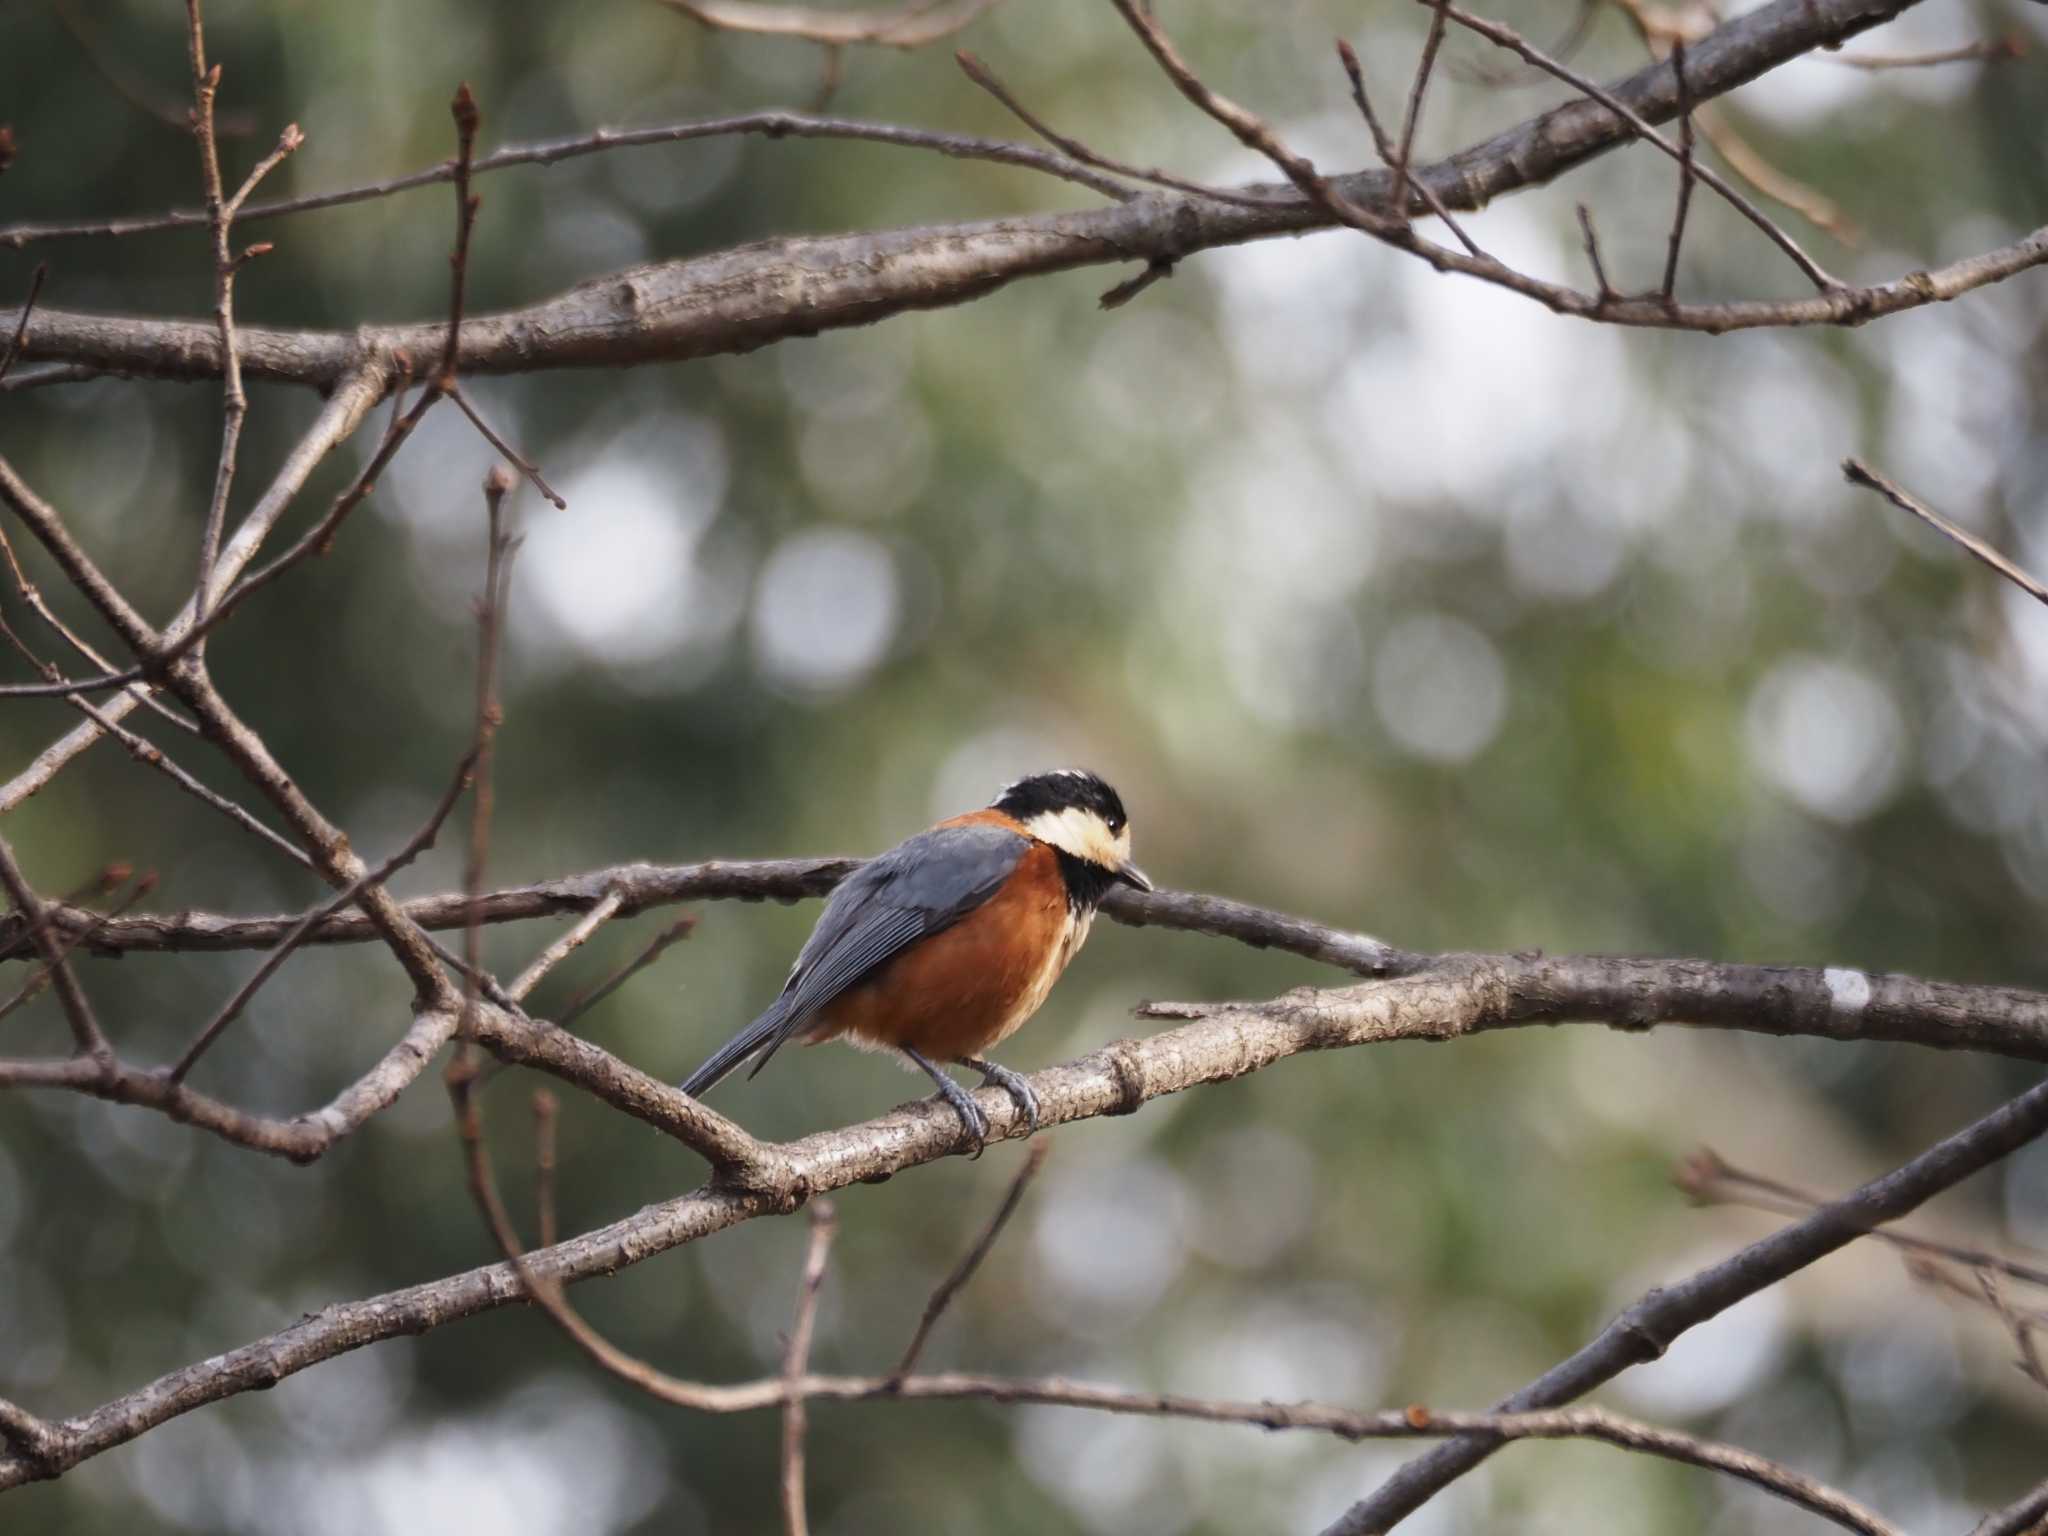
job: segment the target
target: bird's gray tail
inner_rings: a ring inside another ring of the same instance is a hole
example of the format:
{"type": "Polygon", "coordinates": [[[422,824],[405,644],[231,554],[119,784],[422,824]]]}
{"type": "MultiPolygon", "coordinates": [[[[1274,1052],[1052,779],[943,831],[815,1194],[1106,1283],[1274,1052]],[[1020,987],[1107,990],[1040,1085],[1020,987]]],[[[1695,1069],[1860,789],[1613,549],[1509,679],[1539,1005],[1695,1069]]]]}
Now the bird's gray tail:
{"type": "Polygon", "coordinates": [[[700,1097],[752,1057],[759,1054],[756,1072],[793,1032],[797,1022],[789,1017],[786,993],[717,1051],[680,1085],[681,1091],[694,1097],[700,1097]]]}

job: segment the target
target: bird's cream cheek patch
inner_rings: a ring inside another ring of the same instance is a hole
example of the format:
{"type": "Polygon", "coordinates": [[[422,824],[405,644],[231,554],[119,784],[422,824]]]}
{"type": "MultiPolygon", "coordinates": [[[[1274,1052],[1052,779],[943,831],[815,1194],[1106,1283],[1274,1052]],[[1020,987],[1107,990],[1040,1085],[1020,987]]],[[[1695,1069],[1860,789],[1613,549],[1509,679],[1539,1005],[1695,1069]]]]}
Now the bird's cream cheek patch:
{"type": "Polygon", "coordinates": [[[1073,806],[1056,812],[1042,812],[1026,823],[1026,829],[1034,837],[1076,857],[1106,868],[1116,868],[1126,857],[1101,817],[1093,812],[1073,806]]]}

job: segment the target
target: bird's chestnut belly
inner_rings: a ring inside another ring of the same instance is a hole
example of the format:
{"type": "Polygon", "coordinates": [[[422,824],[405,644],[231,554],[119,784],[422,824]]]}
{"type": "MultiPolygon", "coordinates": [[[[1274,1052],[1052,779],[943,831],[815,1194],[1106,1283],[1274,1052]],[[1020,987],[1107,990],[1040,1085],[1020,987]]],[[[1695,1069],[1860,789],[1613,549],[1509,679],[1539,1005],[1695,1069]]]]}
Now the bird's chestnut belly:
{"type": "Polygon", "coordinates": [[[984,1053],[1029,1019],[1038,1009],[1086,934],[1089,918],[1073,913],[1055,864],[1039,879],[1029,870],[959,922],[900,953],[821,1011],[808,1037],[814,1041],[838,1037],[872,1048],[908,1047],[940,1062],[984,1053]]]}

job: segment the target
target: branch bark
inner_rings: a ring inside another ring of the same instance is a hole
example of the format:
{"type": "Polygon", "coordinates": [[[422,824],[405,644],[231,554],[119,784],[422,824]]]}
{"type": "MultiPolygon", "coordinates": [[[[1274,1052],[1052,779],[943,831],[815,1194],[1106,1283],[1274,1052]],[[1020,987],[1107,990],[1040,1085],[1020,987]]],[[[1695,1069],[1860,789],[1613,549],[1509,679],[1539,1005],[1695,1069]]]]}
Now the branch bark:
{"type": "MultiPolygon", "coordinates": [[[[1249,1025],[1295,1024],[1365,1039],[1445,1039],[1488,1030],[1578,1020],[1630,1030],[1680,1024],[1852,1041],[1886,1040],[2048,1062],[2048,994],[2010,987],[1955,983],[1836,967],[1761,966],[1686,959],[1518,954],[1435,956],[1404,950],[1381,940],[1224,898],[1188,892],[1117,890],[1104,903],[1105,914],[1128,927],[1154,926],[1230,939],[1384,979],[1381,985],[1295,993],[1267,1003],[1148,1003],[1142,1015],[1160,1019],[1241,1019],[1249,1025]],[[1403,979],[1415,982],[1414,996],[1454,983],[1461,1001],[1455,1009],[1416,1013],[1403,979]]],[[[824,895],[861,863],[853,858],[819,858],[678,865],[630,864],[488,893],[479,900],[478,921],[492,923],[586,914],[615,895],[619,919],[678,902],[718,899],[792,901],[824,895]]],[[[192,912],[108,918],[87,908],[49,903],[50,927],[80,941],[80,954],[210,951],[271,947],[304,918],[299,913],[244,917],[192,912]]],[[[406,901],[399,909],[406,920],[428,931],[462,927],[469,917],[466,898],[454,892],[406,901]]],[[[362,913],[350,911],[315,924],[305,943],[363,943],[380,937],[362,913]]],[[[0,919],[0,954],[21,937],[19,918],[0,919]]]]}
{"type": "MultiPolygon", "coordinates": [[[[1331,226],[1333,218],[1316,201],[1284,187],[1251,187],[1252,206],[1184,194],[1149,194],[1109,208],[849,235],[772,240],[599,277],[532,307],[465,322],[459,359],[462,372],[526,372],[562,367],[627,365],[749,351],[776,341],[977,299],[1019,278],[1105,263],[1176,261],[1196,251],[1331,226]]],[[[1410,175],[1461,212],[1551,179],[1634,138],[1634,129],[1600,103],[1576,99],[1410,175]]],[[[1693,105],[1724,94],[1792,58],[1842,41],[1901,13],[1917,0],[1776,0],[1718,28],[1687,49],[1686,96],[1693,105]]],[[[145,320],[39,308],[27,332],[24,355],[164,378],[214,379],[222,372],[219,334],[206,322],[145,320]]],[[[2048,259],[2048,230],[2004,251],[1872,288],[1816,295],[1804,300],[1713,306],[1719,329],[1754,324],[1853,323],[1947,297],[2048,259]]],[[[361,338],[346,333],[240,328],[238,334],[245,376],[323,387],[341,376],[361,338]]],[[[1673,68],[1659,61],[1609,88],[1611,97],[1647,123],[1667,122],[1679,112],[1680,92],[1673,68]]],[[[1342,197],[1365,208],[1386,204],[1398,184],[1391,170],[1330,178],[1342,197]]],[[[377,343],[428,357],[439,344],[442,327],[432,322],[375,332],[377,343]]],[[[1669,323],[1668,310],[1651,303],[1634,323],[1669,323]]],[[[1601,319],[1631,320],[1610,306],[1601,319]]]]}
{"type": "MultiPolygon", "coordinates": [[[[1659,1017],[1861,1038],[1919,1038],[1961,1045],[2025,1030],[2024,1019],[1988,1017],[1982,989],[1944,989],[1902,978],[1619,960],[1448,956],[1421,970],[1331,992],[1302,991],[1265,1005],[1153,1005],[1149,1013],[1188,1021],[1142,1041],[1123,1041],[1032,1078],[1044,1125],[1135,1111],[1149,1100],[1205,1083],[1235,1079],[1297,1053],[1390,1039],[1441,1039],[1508,1024],[1591,1016],[1636,1029],[1659,1017]]],[[[728,1121],[567,1032],[479,1002],[472,1021],[476,1041],[507,1060],[523,1061],[583,1085],[705,1152],[722,1174],[705,1187],[524,1259],[529,1275],[556,1286],[612,1271],[758,1216],[791,1210],[822,1193],[887,1176],[956,1151],[958,1129],[951,1110],[922,1101],[873,1120],[778,1146],[761,1145],[728,1121]]],[[[1530,1389],[1549,1403],[1510,1401],[1513,1411],[1550,1404],[1661,1350],[1677,1332],[1899,1214],[2048,1127],[2047,1085],[1903,1168],[1668,1292],[1653,1293],[1577,1357],[1530,1389]]],[[[506,1263],[321,1312],[295,1328],[166,1377],[57,1429],[58,1452],[0,1459],[0,1488],[54,1474],[193,1408],[266,1385],[349,1349],[527,1299],[518,1270],[506,1263]]],[[[454,1034],[460,1006],[420,1015],[407,1046],[321,1114],[296,1122],[307,1138],[330,1139],[390,1100],[454,1034]]],[[[1328,953],[1343,935],[1225,903],[1228,926],[1287,946],[1328,953]]],[[[763,880],[760,867],[713,866],[755,896],[782,894],[844,874],[845,860],[772,867],[780,880],[763,880]]],[[[131,1092],[197,1097],[151,1073],[97,1087],[82,1081],[90,1062],[48,1063],[69,1085],[123,1099],[131,1092]]],[[[1137,899],[1129,918],[1197,927],[1216,903],[1168,895],[1137,899]]],[[[979,1101],[999,1140],[1023,1132],[1008,1094],[985,1088],[979,1101]]],[[[1499,1444],[1503,1430],[1439,1453],[1475,1460],[1499,1444]]],[[[2048,1000],[2015,993],[2038,1011],[2048,1000]]],[[[2037,1020],[2031,1050],[2044,1049],[2037,1020]]]]}

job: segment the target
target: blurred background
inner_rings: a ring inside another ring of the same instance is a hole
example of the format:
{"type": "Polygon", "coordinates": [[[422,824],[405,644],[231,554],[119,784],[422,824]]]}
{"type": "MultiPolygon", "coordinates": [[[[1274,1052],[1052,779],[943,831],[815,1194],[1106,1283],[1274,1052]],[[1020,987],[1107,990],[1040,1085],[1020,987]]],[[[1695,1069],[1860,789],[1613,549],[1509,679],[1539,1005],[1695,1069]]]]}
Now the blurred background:
{"type": "MultiPolygon", "coordinates": [[[[569,499],[559,513],[522,488],[492,880],[509,883],[627,861],[872,852],[1033,768],[1087,763],[1121,787],[1152,874],[1429,948],[1618,951],[1841,965],[2048,987],[2047,615],[1838,475],[1855,452],[2038,570],[2048,565],[2048,283],[2037,274],[1857,331],[1703,337],[1599,330],[1338,233],[1206,253],[1112,314],[1109,267],[1021,283],[973,305],[691,365],[476,381],[473,391],[569,499]]],[[[1570,1351],[1629,1299],[1770,1229],[1767,1216],[1687,1206],[1670,1170],[1694,1146],[1828,1190],[1888,1168],[2031,1081],[2021,1064],[1892,1046],[1572,1028],[1319,1056],[1061,1133],[1043,1180],[926,1362],[1239,1397],[1480,1408],[1570,1351]]],[[[537,1315],[507,1312],[366,1350],[170,1425],[4,1504],[9,1530],[720,1532],[774,1524],[775,1421],[667,1411],[601,1378],[537,1315]]],[[[434,1074],[316,1167],[294,1170],[142,1113],[55,1094],[0,1099],[0,1392],[50,1416],[80,1411],[319,1307],[491,1260],[434,1074]]],[[[802,43],[710,34],[655,3],[217,4],[207,7],[233,182],[293,119],[308,135],[267,194],[373,181],[447,157],[452,88],[473,81],[496,144],[811,100],[821,58],[802,43]]],[[[1994,1320],[1920,1289],[1868,1244],[1743,1305],[1603,1394],[1614,1406],[1748,1445],[1864,1495],[1911,1529],[1960,1528],[2040,1477],[2048,1406],[1994,1320]]],[[[213,643],[216,676],[316,800],[375,858],[421,822],[467,740],[488,447],[444,405],[325,558],[255,602],[213,643]]],[[[1412,1450],[1035,1408],[814,1407],[810,1512],[820,1532],[1211,1532],[1318,1528],[1412,1450]]],[[[2017,31],[2035,50],[2015,62],[1878,74],[1804,60],[1733,96],[1729,124],[1863,232],[1855,246],[1787,220],[1836,273],[1876,281],[2003,244],[2042,221],[2048,10],[1993,3],[1925,5],[1860,46],[1902,52],[2017,31]]],[[[1027,173],[863,145],[705,141],[488,176],[472,272],[477,307],[521,305],[622,266],[771,237],[1079,206],[1086,192],[1027,173]]],[[[20,142],[0,220],[138,213],[197,201],[179,6],[20,0],[0,8],[0,113],[20,142]]],[[[0,447],[157,619],[188,589],[219,434],[217,388],[111,380],[0,397],[0,447]]],[[[69,890],[113,860],[160,871],[156,909],[299,910],[317,896],[310,878],[104,745],[9,820],[7,834],[44,891],[69,890]]],[[[1104,3],[1009,0],[960,37],[1056,125],[1115,155],[1223,182],[1271,174],[1173,94],[1104,3]]],[[[1180,2],[1161,13],[1208,76],[1330,168],[1371,163],[1328,41],[1348,36],[1392,116],[1421,46],[1420,8],[1180,2]]],[[[732,1381],[775,1369],[804,1238],[801,1217],[759,1221],[579,1290],[576,1303],[623,1345],[675,1373],[732,1381]]],[[[846,1193],[814,1360],[829,1371],[885,1366],[1022,1155],[1009,1148],[846,1193]]],[[[1593,1446],[1515,1446],[1413,1520],[1413,1530],[1789,1532],[1812,1522],[1726,1480],[1593,1446]]],[[[452,200],[445,187],[266,225],[237,293],[244,323],[345,327],[443,314],[452,200]]],[[[194,1083],[273,1113],[321,1103],[402,1030],[406,987],[372,948],[301,952],[194,1083]]],[[[578,1025],[611,1050],[673,1080],[770,997],[816,910],[713,904],[689,941],[578,1025]]],[[[1032,1070],[1130,1033],[1137,999],[1254,996],[1339,975],[1213,940],[1104,926],[1007,1062],[1032,1070]]],[[[1618,287],[1656,286],[1675,183],[1669,162],[1637,151],[1471,218],[1474,235],[1514,265],[1585,286],[1573,202],[1591,206],[1618,287]]],[[[0,302],[17,303],[40,260],[50,306],[203,317],[210,301],[203,233],[0,250],[0,302]]],[[[691,1188],[700,1165],[638,1124],[564,1094],[562,1221],[573,1232],[691,1188]]],[[[83,979],[127,1056],[165,1061],[255,963],[241,954],[90,962],[83,979]]],[[[882,1059],[819,1051],[720,1091],[717,1107],[776,1138],[867,1117],[924,1090],[882,1059]]],[[[849,54],[835,112],[1021,137],[950,63],[947,45],[849,54]]],[[[1419,137],[1442,154],[1563,98],[1453,35],[1419,137]]],[[[1921,1226],[2029,1254],[2048,1246],[2048,1147],[1944,1199],[1921,1226]]],[[[1799,275],[1747,224],[1698,197],[1679,292],[1699,300],[1799,294],[1799,275]]],[[[317,409],[307,393],[253,386],[239,508],[317,409]]],[[[530,1080],[503,1073],[486,1095],[500,1174],[527,1213],[530,1080]]],[[[606,930],[536,998],[544,1012],[626,959],[667,916],[606,930]]],[[[55,701],[0,712],[0,772],[13,773],[71,720],[55,701]]],[[[1627,19],[1604,10],[1576,62],[1606,78],[1642,62],[1627,19]]],[[[49,1001],[3,1026],[9,1055],[67,1048],[49,1001]]],[[[1534,0],[1505,19],[1546,40],[1571,25],[1569,0],[1534,0]]],[[[493,962],[522,964],[558,927],[494,931],[493,962]]],[[[454,835],[399,890],[458,885],[454,835]]],[[[362,461],[359,442],[302,499],[300,527],[362,461]]],[[[164,743],[216,786],[240,789],[196,743],[164,743]]]]}

